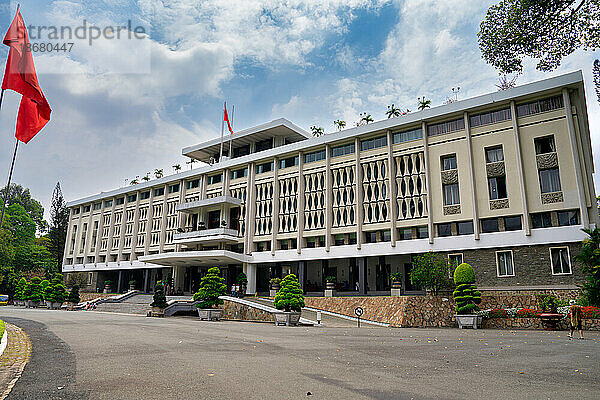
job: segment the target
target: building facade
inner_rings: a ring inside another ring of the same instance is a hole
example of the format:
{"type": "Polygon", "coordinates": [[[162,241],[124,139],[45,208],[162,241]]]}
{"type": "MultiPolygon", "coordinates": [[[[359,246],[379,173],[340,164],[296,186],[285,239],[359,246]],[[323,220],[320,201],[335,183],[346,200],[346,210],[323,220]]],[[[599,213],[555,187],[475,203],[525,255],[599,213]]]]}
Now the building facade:
{"type": "Polygon", "coordinates": [[[594,170],[582,73],[577,72],[313,138],[284,118],[231,135],[223,144],[219,139],[182,149],[185,156],[206,163],[201,167],[151,181],[69,202],[70,218],[62,272],[88,272],[90,290],[103,286],[104,279],[115,282],[113,289],[124,291],[129,280],[135,280],[138,289],[149,290],[154,282],[172,275],[175,291],[194,292],[203,273],[211,266],[219,266],[230,285],[242,270],[248,277],[248,293],[267,292],[269,278],[297,273],[306,293],[322,293],[326,276],[337,276],[338,290],[363,294],[389,293],[391,272],[403,272],[405,293],[415,291],[408,278],[412,256],[430,251],[444,253],[454,264],[465,261],[473,265],[481,288],[572,288],[583,279],[574,258],[585,236],[581,228],[596,226],[598,215],[593,178],[594,170]]]}

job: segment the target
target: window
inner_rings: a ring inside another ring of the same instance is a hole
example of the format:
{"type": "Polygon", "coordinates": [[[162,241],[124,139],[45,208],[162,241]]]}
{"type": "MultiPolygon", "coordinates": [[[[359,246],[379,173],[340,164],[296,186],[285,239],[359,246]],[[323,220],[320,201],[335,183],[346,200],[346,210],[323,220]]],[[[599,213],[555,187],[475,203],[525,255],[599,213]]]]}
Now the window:
{"type": "Polygon", "coordinates": [[[419,129],[414,129],[409,131],[394,133],[392,138],[394,144],[396,144],[410,141],[420,139],[423,137],[422,130],[421,128],[417,128],[419,129]]]}
{"type": "Polygon", "coordinates": [[[451,223],[446,223],[444,224],[438,224],[437,226],[438,232],[438,236],[441,237],[451,236],[452,234],[451,223]]]}
{"type": "Polygon", "coordinates": [[[231,179],[237,179],[248,176],[247,175],[248,169],[246,168],[243,168],[239,169],[231,171],[231,179]]]}
{"type": "Polygon", "coordinates": [[[365,243],[376,243],[377,241],[377,233],[375,232],[365,232],[365,243]]]}
{"type": "Polygon", "coordinates": [[[513,255],[512,251],[498,251],[496,253],[497,269],[497,273],[498,277],[504,277],[515,276],[514,272],[513,255]]]}
{"type": "Polygon", "coordinates": [[[381,231],[381,241],[384,242],[390,242],[391,240],[391,231],[389,230],[385,230],[381,231]]]}
{"type": "Polygon", "coordinates": [[[264,241],[262,242],[257,242],[256,245],[256,250],[257,252],[270,251],[270,246],[271,242],[269,241],[264,241]]]}
{"type": "Polygon", "coordinates": [[[352,233],[348,235],[348,244],[353,245],[357,244],[357,242],[356,233],[352,233]]]}
{"type": "Polygon", "coordinates": [[[75,208],[73,209],[73,213],[74,215],[78,215],[79,214],[81,210],[80,207],[75,208]]]}
{"type": "Polygon", "coordinates": [[[568,247],[557,247],[555,248],[550,248],[550,254],[552,269],[552,274],[555,275],[572,274],[569,252],[568,247]]]}
{"type": "Polygon", "coordinates": [[[336,246],[340,246],[345,244],[345,239],[343,234],[338,234],[334,235],[334,245],[336,246]]]}
{"type": "Polygon", "coordinates": [[[484,113],[476,115],[470,116],[470,123],[471,127],[475,127],[485,125],[492,124],[512,119],[511,118],[511,112],[510,108],[505,108],[505,109],[484,113]]]}
{"type": "Polygon", "coordinates": [[[519,105],[517,105],[517,116],[520,117],[550,111],[564,107],[563,102],[563,98],[560,94],[559,96],[557,96],[519,105]]]}
{"type": "Polygon", "coordinates": [[[92,285],[93,281],[93,274],[94,273],[90,272],[88,274],[88,283],[86,284],[91,285],[92,285]]]}
{"type": "Polygon", "coordinates": [[[354,143],[350,143],[345,145],[334,147],[331,150],[331,156],[333,157],[337,157],[351,154],[355,153],[355,145],[354,143]]]}
{"type": "Polygon", "coordinates": [[[117,198],[116,201],[116,205],[120,205],[124,204],[124,197],[120,197],[122,198],[117,198]]]}
{"type": "Polygon", "coordinates": [[[423,226],[421,227],[417,227],[417,237],[420,239],[428,238],[428,228],[427,226],[423,226]]]}
{"type": "Polygon", "coordinates": [[[169,185],[168,189],[168,193],[174,193],[179,192],[180,188],[180,185],[178,184],[172,184],[174,185],[169,185]]]}
{"type": "Polygon", "coordinates": [[[444,204],[445,206],[454,205],[460,204],[459,187],[457,182],[453,184],[447,184],[443,185],[444,204]]]}
{"type": "Polygon", "coordinates": [[[504,217],[505,231],[510,231],[521,230],[522,228],[521,217],[519,216],[515,216],[511,217],[504,217]]]}
{"type": "Polygon", "coordinates": [[[503,150],[502,146],[498,146],[498,147],[489,148],[485,150],[486,152],[486,162],[489,163],[499,162],[504,160],[503,154],[503,150]]]}
{"type": "Polygon", "coordinates": [[[309,163],[324,160],[326,157],[326,151],[324,150],[314,152],[305,154],[304,157],[304,161],[305,163],[309,163]]]}
{"type": "Polygon", "coordinates": [[[499,230],[498,219],[496,218],[491,218],[489,219],[482,219],[481,221],[482,233],[487,233],[498,232],[499,230]]]}
{"type": "Polygon", "coordinates": [[[288,168],[290,167],[297,166],[299,162],[299,157],[297,156],[293,157],[290,157],[283,159],[280,160],[280,169],[288,168]]]}
{"type": "Polygon", "coordinates": [[[140,200],[142,200],[149,199],[150,195],[150,191],[145,191],[147,192],[141,192],[140,195],[140,200]]]}
{"type": "Polygon", "coordinates": [[[90,205],[87,205],[83,207],[83,212],[85,213],[90,211],[91,207],[90,205]]]}
{"type": "Polygon", "coordinates": [[[543,228],[552,227],[552,223],[551,216],[550,212],[545,212],[541,213],[531,214],[532,226],[532,228],[543,228]]]}
{"type": "Polygon", "coordinates": [[[579,216],[578,211],[561,211],[563,212],[558,212],[558,225],[561,226],[579,225],[579,216]]]}
{"type": "Polygon", "coordinates": [[[534,141],[535,148],[536,152],[537,155],[541,154],[552,153],[556,151],[555,144],[553,136],[545,136],[547,137],[536,138],[534,141]]]}
{"type": "Polygon", "coordinates": [[[159,196],[163,196],[164,194],[164,188],[158,188],[154,190],[154,195],[155,197],[159,196]]]}
{"type": "Polygon", "coordinates": [[[102,203],[95,203],[93,206],[93,210],[96,211],[101,209],[102,207],[102,203]]]}
{"type": "Polygon", "coordinates": [[[267,150],[273,148],[273,138],[269,138],[261,141],[256,142],[255,149],[256,152],[267,150]]]}
{"type": "Polygon", "coordinates": [[[233,158],[244,156],[250,154],[250,147],[249,145],[245,145],[245,146],[238,147],[233,149],[233,158]]]}
{"type": "Polygon", "coordinates": [[[382,147],[387,146],[387,136],[381,136],[375,138],[363,140],[360,143],[360,150],[362,151],[366,151],[382,147]]]}
{"type": "Polygon", "coordinates": [[[455,120],[429,125],[427,126],[427,130],[428,136],[434,136],[453,132],[463,130],[465,129],[464,121],[463,117],[455,120]]]}
{"type": "Polygon", "coordinates": [[[558,168],[551,168],[553,169],[540,170],[539,174],[541,193],[546,193],[557,192],[561,191],[560,177],[558,168]]]}
{"type": "Polygon", "coordinates": [[[452,154],[454,155],[450,155],[441,157],[441,168],[443,171],[448,170],[453,170],[457,168],[456,154],[452,154]]]}
{"type": "Polygon", "coordinates": [[[256,173],[259,174],[268,172],[273,170],[274,166],[274,163],[272,162],[268,162],[266,163],[260,164],[256,166],[256,173]]]}
{"type": "Polygon", "coordinates": [[[111,200],[107,200],[109,201],[105,201],[105,208],[107,208],[112,207],[113,201],[111,200]]]}
{"type": "Polygon", "coordinates": [[[452,253],[454,254],[449,254],[448,257],[449,263],[452,268],[451,270],[457,266],[463,263],[463,254],[461,253],[452,253]]]}
{"type": "Polygon", "coordinates": [[[279,243],[279,249],[282,250],[287,250],[289,249],[289,245],[288,240],[280,240],[279,243]]]}
{"type": "Polygon", "coordinates": [[[199,179],[194,179],[196,180],[190,180],[186,182],[186,189],[190,189],[197,188],[199,187],[200,181],[199,179]]]}
{"type": "Polygon", "coordinates": [[[208,184],[210,185],[220,183],[222,180],[222,174],[218,174],[214,175],[208,176],[208,184]]]}
{"type": "Polygon", "coordinates": [[[135,202],[137,198],[137,195],[136,194],[132,194],[132,195],[127,196],[127,200],[128,204],[130,202],[135,202]]]}
{"type": "Polygon", "coordinates": [[[472,234],[474,233],[473,222],[474,221],[468,221],[464,222],[458,222],[457,225],[458,231],[458,235],[465,235],[472,234]]]}
{"type": "Polygon", "coordinates": [[[398,240],[411,240],[412,238],[412,229],[410,228],[400,228],[398,231],[398,240]]]}
{"type": "Polygon", "coordinates": [[[507,198],[506,182],[506,178],[504,177],[498,177],[488,178],[488,182],[489,190],[490,200],[504,199],[507,198]]]}
{"type": "Polygon", "coordinates": [[[310,237],[306,239],[306,247],[309,248],[315,248],[316,246],[316,238],[314,237],[310,237]]]}

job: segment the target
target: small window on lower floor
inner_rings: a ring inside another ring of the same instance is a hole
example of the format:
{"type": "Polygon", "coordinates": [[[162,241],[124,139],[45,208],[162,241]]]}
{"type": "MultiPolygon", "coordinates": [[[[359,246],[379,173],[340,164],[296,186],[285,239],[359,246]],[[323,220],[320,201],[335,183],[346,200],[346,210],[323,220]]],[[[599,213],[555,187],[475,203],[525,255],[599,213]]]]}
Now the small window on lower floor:
{"type": "Polygon", "coordinates": [[[348,235],[348,244],[353,245],[357,244],[356,233],[352,233],[348,235]]]}
{"type": "Polygon", "coordinates": [[[521,218],[520,216],[515,216],[511,217],[504,217],[505,231],[511,231],[520,230],[522,229],[521,218]]]}
{"type": "Polygon", "coordinates": [[[498,277],[509,277],[515,275],[514,270],[513,255],[512,251],[497,251],[496,253],[497,269],[497,273],[498,277]]]}
{"type": "Polygon", "coordinates": [[[472,234],[474,233],[473,222],[474,221],[467,221],[465,222],[458,222],[457,225],[458,235],[465,235],[472,234]]]}
{"type": "Polygon", "coordinates": [[[410,228],[400,228],[398,231],[398,240],[408,240],[412,239],[412,229],[410,228]]]}
{"type": "Polygon", "coordinates": [[[90,272],[88,274],[88,283],[86,284],[91,285],[93,282],[93,274],[94,273],[90,272]]]}
{"type": "Polygon", "coordinates": [[[531,214],[532,228],[536,229],[539,228],[543,228],[552,227],[552,223],[551,214],[550,212],[543,212],[541,213],[531,214]]]}
{"type": "Polygon", "coordinates": [[[552,269],[552,274],[555,275],[572,274],[570,260],[569,251],[568,247],[557,247],[555,248],[550,248],[550,254],[552,269]]]}
{"type": "Polygon", "coordinates": [[[377,241],[377,233],[375,232],[365,232],[365,243],[376,243],[377,241]]]}
{"type": "Polygon", "coordinates": [[[442,224],[438,224],[437,226],[438,232],[438,236],[440,237],[444,237],[451,236],[452,234],[451,223],[446,223],[442,224]]]}
{"type": "Polygon", "coordinates": [[[481,222],[482,233],[488,233],[497,232],[499,231],[498,220],[497,218],[491,218],[489,219],[482,219],[481,222]]]}
{"type": "Polygon", "coordinates": [[[391,231],[389,230],[385,230],[381,231],[381,241],[384,242],[390,242],[391,240],[391,231]]]}
{"type": "Polygon", "coordinates": [[[454,271],[457,266],[463,263],[463,253],[453,253],[448,255],[449,265],[449,269],[448,267],[449,273],[449,277],[452,278],[453,276],[454,271]]]}
{"type": "Polygon", "coordinates": [[[338,234],[334,235],[334,245],[336,246],[340,246],[345,244],[345,235],[343,234],[338,234]]]}
{"type": "Polygon", "coordinates": [[[577,210],[573,211],[566,211],[558,212],[558,225],[561,226],[579,225],[579,215],[577,210]]]}
{"type": "Polygon", "coordinates": [[[428,238],[428,228],[427,226],[423,226],[421,227],[417,227],[417,236],[419,239],[423,239],[428,238]]]}

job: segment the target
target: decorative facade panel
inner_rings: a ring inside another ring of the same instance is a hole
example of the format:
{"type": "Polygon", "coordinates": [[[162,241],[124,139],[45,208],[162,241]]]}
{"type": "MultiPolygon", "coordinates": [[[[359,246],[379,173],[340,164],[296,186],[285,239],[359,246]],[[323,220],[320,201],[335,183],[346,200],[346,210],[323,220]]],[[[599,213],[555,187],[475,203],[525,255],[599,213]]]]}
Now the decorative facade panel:
{"type": "Polygon", "coordinates": [[[323,229],[325,226],[325,172],[316,172],[304,176],[305,182],[305,213],[305,224],[304,229],[307,230],[323,229]]]}
{"type": "Polygon", "coordinates": [[[396,202],[398,209],[398,220],[404,220],[425,217],[427,216],[426,201],[426,178],[424,157],[422,152],[418,152],[401,156],[395,158],[396,166],[396,180],[397,198],[396,202]]]}
{"type": "Polygon", "coordinates": [[[387,159],[382,159],[361,164],[363,176],[363,182],[362,187],[363,193],[363,204],[364,216],[363,221],[365,224],[389,221],[390,211],[388,208],[388,195],[389,189],[387,181],[388,171],[388,166],[387,159]]]}
{"type": "Polygon", "coordinates": [[[295,232],[297,229],[298,193],[298,177],[289,177],[291,178],[279,179],[279,232],[284,233],[295,232]]]}
{"type": "Polygon", "coordinates": [[[245,223],[246,207],[247,195],[247,191],[246,186],[239,186],[241,187],[231,188],[230,191],[230,195],[241,200],[240,211],[238,222],[238,234],[241,238],[245,233],[246,226],[245,223]]]}
{"type": "Polygon", "coordinates": [[[332,227],[341,227],[355,225],[356,205],[355,180],[356,173],[354,166],[347,166],[332,170],[332,194],[333,196],[332,203],[333,216],[332,227]]]}
{"type": "Polygon", "coordinates": [[[256,196],[255,235],[259,236],[271,234],[272,230],[273,200],[273,182],[257,183],[256,186],[256,196]]]}

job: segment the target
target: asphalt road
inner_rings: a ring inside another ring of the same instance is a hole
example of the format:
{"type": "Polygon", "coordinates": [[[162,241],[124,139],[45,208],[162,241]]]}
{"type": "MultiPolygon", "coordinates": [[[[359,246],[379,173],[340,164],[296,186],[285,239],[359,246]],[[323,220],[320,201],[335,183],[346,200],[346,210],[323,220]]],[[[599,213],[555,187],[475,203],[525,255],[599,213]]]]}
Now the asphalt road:
{"type": "Polygon", "coordinates": [[[130,399],[405,399],[563,399],[567,398],[596,399],[600,397],[600,333],[586,332],[587,340],[568,340],[564,332],[434,329],[274,327],[268,324],[230,322],[202,322],[195,318],[172,318],[160,319],[107,313],[30,310],[2,306],[0,315],[26,330],[32,337],[34,356],[8,399],[49,398],[130,399]],[[65,379],[52,379],[40,372],[42,366],[65,379]],[[46,349],[44,342],[35,337],[56,338],[56,342],[46,349]],[[12,318],[32,320],[45,325],[48,330],[37,324],[12,318]]]}

